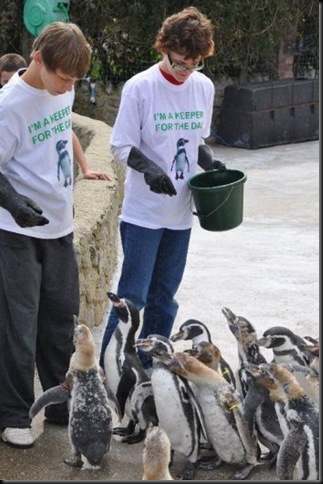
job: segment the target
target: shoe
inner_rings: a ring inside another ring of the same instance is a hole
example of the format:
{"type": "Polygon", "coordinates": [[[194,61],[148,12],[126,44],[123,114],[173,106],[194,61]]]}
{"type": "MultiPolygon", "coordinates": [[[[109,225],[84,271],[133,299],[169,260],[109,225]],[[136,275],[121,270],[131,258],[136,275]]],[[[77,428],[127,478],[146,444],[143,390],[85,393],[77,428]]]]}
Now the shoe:
{"type": "Polygon", "coordinates": [[[2,435],[2,439],[4,442],[16,447],[25,448],[32,447],[34,443],[34,439],[30,428],[14,428],[8,427],[3,430],[2,435]]]}

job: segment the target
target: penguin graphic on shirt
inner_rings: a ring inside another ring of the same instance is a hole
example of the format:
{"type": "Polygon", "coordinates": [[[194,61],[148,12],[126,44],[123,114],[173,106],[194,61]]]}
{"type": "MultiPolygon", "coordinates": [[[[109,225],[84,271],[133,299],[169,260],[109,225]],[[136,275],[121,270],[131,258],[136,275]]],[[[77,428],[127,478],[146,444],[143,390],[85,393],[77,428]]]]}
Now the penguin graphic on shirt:
{"type": "Polygon", "coordinates": [[[71,161],[68,151],[65,147],[68,142],[67,140],[59,140],[56,144],[56,149],[58,154],[57,171],[57,178],[60,182],[60,170],[64,177],[64,188],[72,184],[71,161]]]}
{"type": "Polygon", "coordinates": [[[171,170],[172,171],[175,165],[176,176],[176,180],[180,178],[180,179],[184,179],[184,173],[186,163],[187,165],[187,171],[189,171],[189,163],[186,152],[185,148],[185,144],[189,142],[189,140],[182,138],[180,138],[177,142],[177,151],[175,155],[172,163],[171,170]]]}

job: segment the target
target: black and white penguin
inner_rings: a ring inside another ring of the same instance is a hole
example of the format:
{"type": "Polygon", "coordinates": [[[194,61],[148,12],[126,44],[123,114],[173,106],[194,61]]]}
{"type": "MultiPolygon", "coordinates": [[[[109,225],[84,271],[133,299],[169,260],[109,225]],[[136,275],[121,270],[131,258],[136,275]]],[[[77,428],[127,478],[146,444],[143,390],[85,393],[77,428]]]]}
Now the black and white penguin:
{"type": "Polygon", "coordinates": [[[318,373],[312,369],[311,365],[315,357],[311,349],[312,346],[307,339],[301,337],[288,328],[284,327],[277,326],[267,329],[258,341],[259,345],[267,348],[271,348],[273,352],[273,361],[282,365],[292,372],[299,383],[310,397],[317,403],[319,403],[319,384],[318,373]]]}
{"type": "Polygon", "coordinates": [[[173,480],[173,478],[169,471],[169,467],[171,462],[171,444],[166,432],[161,426],[151,426],[148,427],[144,443],[143,454],[143,475],[142,480],[173,480]]]}
{"type": "Polygon", "coordinates": [[[59,158],[57,164],[57,178],[60,182],[60,171],[62,171],[64,178],[64,188],[72,184],[71,160],[67,149],[66,148],[67,140],[59,140],[56,144],[56,148],[59,158]]]}
{"type": "MultiPolygon", "coordinates": [[[[192,348],[201,342],[205,341],[209,343],[213,344],[210,332],[206,325],[200,321],[195,319],[189,319],[182,324],[177,332],[171,335],[170,339],[173,343],[180,340],[192,340],[192,348]]],[[[219,356],[219,370],[227,381],[235,387],[236,383],[234,374],[230,366],[220,353],[219,356]]],[[[221,351],[218,349],[219,353],[221,351]]]]}
{"type": "Polygon", "coordinates": [[[260,463],[257,458],[257,442],[249,430],[248,423],[245,418],[241,398],[237,390],[230,385],[219,372],[213,370],[188,353],[174,353],[166,363],[169,369],[178,375],[193,382],[198,389],[196,396],[204,418],[207,436],[221,460],[227,463],[236,465],[239,469],[230,478],[235,480],[244,479],[250,474],[252,469],[260,463]]]}
{"type": "Polygon", "coordinates": [[[92,466],[99,466],[105,454],[109,451],[112,433],[112,413],[103,380],[103,375],[95,357],[95,343],[90,330],[86,325],[79,324],[75,327],[74,336],[74,342],[75,350],[71,358],[69,367],[64,384],[48,390],[35,401],[30,410],[30,417],[33,418],[43,407],[53,403],[64,401],[64,397],[68,400],[69,414],[68,434],[72,449],[72,457],[64,459],[67,464],[80,468],[83,464],[82,456],[84,456],[92,466]]]}
{"type": "Polygon", "coordinates": [[[283,435],[278,421],[274,406],[270,398],[268,393],[260,392],[259,387],[255,386],[245,368],[245,363],[251,363],[257,365],[263,363],[267,363],[265,357],[261,354],[256,331],[252,324],[245,318],[241,316],[236,316],[230,309],[225,307],[222,311],[227,321],[230,330],[236,339],[238,347],[238,353],[239,363],[237,383],[239,383],[241,394],[243,398],[245,414],[249,425],[249,429],[254,431],[257,435],[260,442],[269,449],[270,453],[262,455],[262,458],[274,462],[281,443],[283,439],[283,435]]]}
{"type": "Polygon", "coordinates": [[[175,169],[176,175],[175,179],[183,179],[184,177],[184,171],[187,163],[187,171],[189,171],[189,163],[188,158],[186,153],[185,144],[189,142],[189,140],[183,138],[179,138],[177,142],[176,147],[176,153],[173,160],[171,167],[171,172],[173,169],[175,165],[175,169]]]}
{"type": "Polygon", "coordinates": [[[159,424],[166,432],[171,443],[172,451],[176,451],[186,456],[187,462],[181,476],[181,480],[192,480],[194,475],[195,465],[198,459],[199,451],[199,443],[200,435],[203,430],[203,423],[201,420],[200,410],[193,393],[187,381],[176,375],[169,369],[164,360],[172,354],[174,350],[169,340],[161,335],[150,335],[145,339],[138,339],[135,347],[139,347],[151,357],[153,362],[151,377],[151,381],[159,424]]]}
{"type": "Polygon", "coordinates": [[[282,365],[273,362],[269,364],[253,365],[247,365],[246,368],[260,384],[267,388],[274,405],[284,437],[277,458],[277,474],[280,479],[299,480],[319,480],[319,406],[309,398],[292,373],[282,365]]]}
{"type": "Polygon", "coordinates": [[[275,326],[266,330],[258,341],[259,346],[261,346],[272,349],[273,353],[273,360],[277,363],[288,363],[309,366],[314,357],[308,348],[308,342],[303,338],[293,332],[293,331],[286,327],[279,326],[275,326]]]}
{"type": "Polygon", "coordinates": [[[108,296],[114,306],[119,319],[118,325],[113,333],[103,356],[106,385],[109,390],[114,396],[118,403],[118,410],[120,421],[127,414],[129,422],[127,427],[114,427],[113,433],[124,437],[122,441],[131,444],[139,442],[145,438],[146,429],[149,423],[158,424],[157,416],[149,377],[142,365],[135,349],[135,335],[139,327],[140,321],[139,310],[131,301],[125,298],[120,298],[112,292],[108,292],[108,296]],[[140,429],[135,433],[136,426],[140,429]]]}

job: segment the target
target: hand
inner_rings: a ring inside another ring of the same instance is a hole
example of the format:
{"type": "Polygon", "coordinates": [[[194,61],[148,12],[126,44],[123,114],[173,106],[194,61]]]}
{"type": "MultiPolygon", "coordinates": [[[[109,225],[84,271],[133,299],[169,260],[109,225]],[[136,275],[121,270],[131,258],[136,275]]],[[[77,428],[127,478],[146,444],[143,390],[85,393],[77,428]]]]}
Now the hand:
{"type": "Polygon", "coordinates": [[[220,171],[226,171],[226,165],[222,162],[218,160],[213,159],[212,161],[212,165],[213,169],[216,169],[220,171]]]}
{"type": "Polygon", "coordinates": [[[160,194],[164,194],[172,196],[177,194],[176,190],[170,178],[165,173],[155,174],[149,173],[145,173],[144,176],[146,183],[150,186],[150,190],[156,193],[160,194]]]}
{"type": "Polygon", "coordinates": [[[48,224],[49,220],[45,217],[41,215],[43,211],[33,200],[26,196],[22,195],[18,195],[15,200],[15,205],[10,212],[17,224],[21,227],[25,227],[42,226],[48,224]]]}
{"type": "Polygon", "coordinates": [[[132,147],[128,156],[127,165],[139,172],[144,174],[144,178],[146,183],[150,186],[150,190],[156,193],[160,194],[164,194],[172,196],[177,194],[176,190],[171,180],[167,175],[163,169],[158,166],[155,162],[150,159],[139,150],[135,147],[132,147]]]}
{"type": "Polygon", "coordinates": [[[113,178],[107,174],[103,172],[99,172],[94,170],[88,169],[83,172],[83,176],[85,179],[100,180],[113,181],[113,178]]]}

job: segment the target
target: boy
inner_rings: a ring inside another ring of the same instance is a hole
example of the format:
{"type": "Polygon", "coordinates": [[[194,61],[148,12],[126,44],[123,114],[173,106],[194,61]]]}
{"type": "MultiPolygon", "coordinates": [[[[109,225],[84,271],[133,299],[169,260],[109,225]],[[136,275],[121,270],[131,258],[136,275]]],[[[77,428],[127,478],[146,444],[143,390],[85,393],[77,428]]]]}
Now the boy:
{"type": "Polygon", "coordinates": [[[27,63],[24,58],[20,55],[15,53],[8,53],[0,57],[0,88],[4,86],[8,82],[15,72],[21,68],[27,67],[27,63]]]}
{"type": "MultiPolygon", "coordinates": [[[[74,83],[90,69],[91,49],[79,27],[72,23],[54,22],[45,27],[34,41],[30,64],[20,77],[18,71],[6,86],[0,90],[0,355],[0,427],[3,441],[16,447],[31,447],[34,441],[30,426],[29,409],[34,400],[34,369],[36,365],[41,384],[44,391],[64,381],[73,349],[74,316],[79,314],[79,290],[78,269],[73,243],[73,185],[71,163],[73,159],[72,107],[74,98],[74,83]]],[[[67,405],[62,404],[47,406],[44,413],[48,421],[65,425],[68,421],[67,405]]]]}

